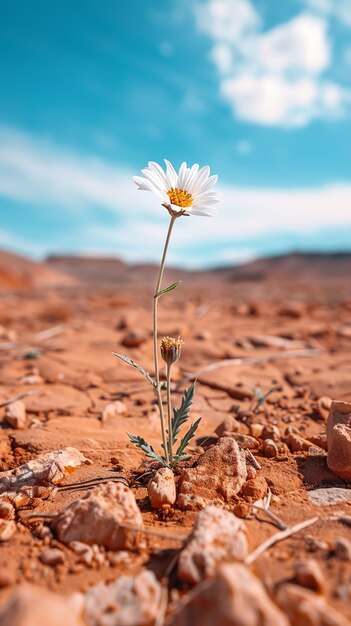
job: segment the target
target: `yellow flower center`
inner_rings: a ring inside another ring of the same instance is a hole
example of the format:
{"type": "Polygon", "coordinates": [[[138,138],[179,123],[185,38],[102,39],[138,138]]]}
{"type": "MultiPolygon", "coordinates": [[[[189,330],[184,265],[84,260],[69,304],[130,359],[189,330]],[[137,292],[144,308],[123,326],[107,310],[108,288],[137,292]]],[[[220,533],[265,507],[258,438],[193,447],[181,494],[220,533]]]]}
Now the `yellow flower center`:
{"type": "Polygon", "coordinates": [[[193,201],[192,195],[184,190],[177,188],[170,188],[167,193],[169,197],[171,203],[182,208],[187,208],[191,206],[193,201]]]}

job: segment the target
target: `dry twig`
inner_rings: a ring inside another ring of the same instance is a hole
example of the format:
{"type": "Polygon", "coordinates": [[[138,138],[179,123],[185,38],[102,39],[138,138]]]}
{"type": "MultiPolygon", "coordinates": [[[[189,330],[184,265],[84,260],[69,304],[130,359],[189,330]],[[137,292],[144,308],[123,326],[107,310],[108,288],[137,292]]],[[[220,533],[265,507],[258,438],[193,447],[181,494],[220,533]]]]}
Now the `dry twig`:
{"type": "Polygon", "coordinates": [[[279,532],[272,536],[266,540],[261,544],[252,552],[248,556],[245,560],[245,564],[249,565],[253,563],[259,556],[272,546],[281,541],[299,532],[309,526],[317,522],[319,518],[315,517],[295,525],[279,532]]]}

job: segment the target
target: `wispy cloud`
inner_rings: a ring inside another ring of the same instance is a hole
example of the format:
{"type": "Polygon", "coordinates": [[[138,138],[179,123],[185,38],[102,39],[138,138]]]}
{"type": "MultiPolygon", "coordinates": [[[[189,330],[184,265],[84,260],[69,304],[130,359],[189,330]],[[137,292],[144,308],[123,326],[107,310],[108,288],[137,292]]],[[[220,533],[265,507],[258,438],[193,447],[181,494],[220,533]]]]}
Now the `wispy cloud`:
{"type": "MultiPolygon", "coordinates": [[[[325,77],[324,73],[332,65],[332,48],[328,30],[329,26],[325,11],[313,12],[304,12],[268,30],[263,30],[262,19],[251,0],[207,0],[196,5],[195,16],[198,30],[207,35],[212,41],[211,57],[218,70],[220,82],[220,93],[231,105],[234,115],[238,119],[269,126],[305,126],[314,119],[340,117],[351,100],[351,91],[325,77]]],[[[331,4],[333,0],[306,0],[312,4],[326,2],[331,4]]]]}
{"type": "MultiPolygon", "coordinates": [[[[0,196],[3,200],[25,204],[34,217],[38,215],[38,205],[45,206],[47,211],[58,210],[64,215],[76,216],[62,245],[67,249],[82,251],[90,250],[119,254],[130,260],[158,260],[166,228],[167,214],[153,195],[137,190],[130,179],[133,174],[117,164],[67,151],[48,142],[39,141],[32,137],[7,128],[0,131],[0,196]]],[[[351,235],[351,183],[339,183],[314,189],[244,188],[229,184],[222,184],[223,199],[217,216],[212,219],[189,217],[178,221],[172,245],[171,256],[173,262],[183,265],[217,264],[233,258],[245,260],[259,254],[262,249],[269,252],[269,242],[275,240],[273,250],[284,249],[284,239],[307,242],[317,232],[335,229],[351,235]]],[[[0,230],[0,243],[31,253],[35,251],[49,252],[53,245],[50,240],[32,242],[0,230]]]]}

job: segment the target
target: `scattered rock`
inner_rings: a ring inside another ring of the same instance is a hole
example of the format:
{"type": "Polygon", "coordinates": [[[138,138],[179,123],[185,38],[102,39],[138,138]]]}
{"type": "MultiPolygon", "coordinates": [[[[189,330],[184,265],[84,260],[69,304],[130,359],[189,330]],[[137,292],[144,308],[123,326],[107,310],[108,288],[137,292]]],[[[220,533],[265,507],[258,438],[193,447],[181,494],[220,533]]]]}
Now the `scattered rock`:
{"type": "Polygon", "coordinates": [[[244,449],[253,450],[258,449],[260,444],[259,443],[255,438],[249,435],[238,433],[230,433],[229,436],[233,437],[240,447],[240,448],[244,449]]]}
{"type": "Polygon", "coordinates": [[[50,566],[54,566],[65,563],[65,556],[61,549],[51,548],[46,550],[40,554],[39,558],[42,563],[50,566]]]}
{"type": "Polygon", "coordinates": [[[197,515],[194,527],[186,546],[181,552],[178,563],[178,577],[185,583],[196,584],[208,577],[213,576],[220,563],[231,560],[243,561],[248,552],[248,546],[244,530],[243,522],[232,513],[214,506],[208,506],[197,515]]]}
{"type": "Polygon", "coordinates": [[[338,487],[324,487],[312,490],[307,492],[309,500],[314,504],[321,506],[328,506],[339,503],[343,501],[351,501],[351,489],[338,487]]]}
{"type": "Polygon", "coordinates": [[[351,541],[343,537],[340,537],[335,540],[335,544],[334,548],[335,552],[335,555],[342,560],[345,561],[351,562],[351,541]]]}
{"type": "Polygon", "coordinates": [[[75,541],[83,542],[89,545],[95,544],[102,545],[111,550],[126,549],[131,549],[141,544],[141,534],[134,530],[120,526],[124,523],[137,528],[143,528],[143,521],[133,493],[129,488],[121,483],[110,483],[99,485],[90,491],[83,497],[68,504],[59,514],[52,525],[59,541],[65,544],[70,544],[75,541]]]}
{"type": "Polygon", "coordinates": [[[308,441],[313,445],[319,447],[324,450],[327,451],[327,437],[325,433],[321,433],[316,435],[308,437],[308,441]]]}
{"type": "Polygon", "coordinates": [[[257,439],[260,438],[262,433],[264,429],[264,425],[260,423],[254,423],[250,425],[249,430],[249,434],[255,438],[257,439]]]}
{"type": "Polygon", "coordinates": [[[134,348],[138,347],[147,341],[148,337],[148,335],[146,332],[137,330],[133,330],[124,335],[124,336],[121,341],[121,344],[126,347],[134,348]]]}
{"type": "Polygon", "coordinates": [[[212,446],[200,456],[195,467],[182,470],[179,481],[179,491],[178,504],[180,508],[184,510],[192,508],[193,499],[190,497],[196,494],[197,498],[201,498],[203,505],[209,501],[223,500],[228,503],[232,502],[236,495],[241,489],[245,482],[247,474],[245,458],[244,453],[240,451],[238,444],[232,437],[225,437],[220,439],[217,444],[212,446]]]}
{"type": "Polygon", "coordinates": [[[24,584],[17,587],[0,608],[0,626],[63,626],[83,626],[83,622],[75,614],[67,598],[50,592],[41,587],[37,587],[33,585],[24,584]]]}
{"type": "Polygon", "coordinates": [[[328,466],[332,471],[340,477],[345,480],[351,481],[351,403],[347,402],[332,402],[327,422],[328,466]]]}
{"type": "Polygon", "coordinates": [[[285,435],[285,442],[288,446],[291,451],[294,452],[308,451],[311,447],[311,443],[305,439],[292,427],[287,427],[285,435]]]}
{"type": "Polygon", "coordinates": [[[295,575],[296,582],[300,585],[318,593],[324,594],[326,590],[326,581],[322,571],[317,561],[310,559],[308,560],[303,560],[295,561],[293,566],[295,575]]]}
{"type": "Polygon", "coordinates": [[[0,542],[5,542],[12,538],[16,531],[16,525],[14,521],[12,520],[8,520],[0,519],[0,542]]]}
{"type": "Polygon", "coordinates": [[[254,479],[251,479],[246,482],[241,491],[242,496],[248,501],[252,503],[257,502],[255,501],[260,500],[267,494],[268,486],[266,480],[263,476],[259,476],[254,479]]]}
{"type": "Polygon", "coordinates": [[[330,397],[326,396],[322,396],[317,400],[316,409],[319,415],[322,419],[326,421],[328,417],[331,405],[333,401],[330,397]]]}
{"type": "Polygon", "coordinates": [[[89,463],[88,459],[76,449],[71,447],[68,447],[61,450],[51,452],[40,455],[35,459],[15,469],[5,473],[0,479],[0,494],[2,499],[11,499],[11,493],[21,492],[24,497],[32,492],[25,492],[29,487],[54,485],[61,484],[63,480],[77,468],[84,463],[89,463]]]}
{"type": "Polygon", "coordinates": [[[16,573],[14,569],[9,569],[7,563],[6,568],[0,570],[0,588],[3,588],[8,587],[14,585],[16,582],[16,573]]]}
{"type": "Polygon", "coordinates": [[[281,433],[278,427],[272,424],[269,424],[264,426],[260,437],[261,439],[265,440],[269,439],[275,441],[273,442],[277,442],[281,440],[281,433]]]}
{"type": "Polygon", "coordinates": [[[155,472],[154,476],[150,480],[148,484],[148,493],[151,505],[154,509],[167,509],[175,503],[176,499],[176,489],[174,475],[172,470],[168,468],[161,468],[155,472]]]}
{"type": "Polygon", "coordinates": [[[224,436],[228,436],[232,433],[238,433],[242,432],[243,425],[232,415],[228,415],[223,422],[220,423],[215,430],[215,433],[220,437],[224,436]]]}
{"type": "Polygon", "coordinates": [[[276,596],[276,600],[280,608],[285,612],[289,619],[292,626],[349,626],[349,621],[336,611],[320,596],[309,590],[293,584],[283,584],[278,590],[276,596]]]}
{"type": "Polygon", "coordinates": [[[118,400],[111,403],[107,405],[104,409],[102,413],[102,420],[103,422],[109,419],[110,418],[117,417],[121,415],[127,415],[128,411],[126,406],[123,402],[118,400]]]}
{"type": "Polygon", "coordinates": [[[212,579],[201,583],[184,598],[179,609],[170,619],[166,626],[187,626],[200,624],[206,626],[290,626],[287,618],[275,604],[271,601],[262,584],[243,564],[224,564],[219,567],[218,574],[212,579]]]}
{"type": "Polygon", "coordinates": [[[29,374],[25,376],[24,376],[20,379],[19,383],[23,385],[33,385],[42,384],[44,381],[42,377],[36,374],[29,374]]]}
{"type": "Polygon", "coordinates": [[[278,448],[275,442],[271,439],[266,439],[264,442],[262,450],[266,458],[275,458],[279,453],[278,448]]]}
{"type": "Polygon", "coordinates": [[[100,583],[87,592],[83,601],[83,612],[86,623],[90,626],[153,626],[161,611],[164,595],[163,590],[152,571],[142,570],[136,577],[123,576],[114,582],[108,584],[100,583]]]}
{"type": "Polygon", "coordinates": [[[7,423],[13,428],[18,429],[25,429],[27,425],[26,409],[24,403],[20,400],[18,400],[8,405],[6,409],[4,418],[7,423]]]}

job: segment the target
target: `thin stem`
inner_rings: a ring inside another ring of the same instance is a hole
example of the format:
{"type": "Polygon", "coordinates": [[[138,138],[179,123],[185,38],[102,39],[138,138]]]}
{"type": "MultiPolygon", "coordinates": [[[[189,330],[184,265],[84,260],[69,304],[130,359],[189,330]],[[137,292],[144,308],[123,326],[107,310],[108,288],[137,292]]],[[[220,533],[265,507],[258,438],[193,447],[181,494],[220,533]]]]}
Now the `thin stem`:
{"type": "MultiPolygon", "coordinates": [[[[158,355],[158,298],[157,296],[153,298],[153,335],[154,357],[154,362],[156,386],[156,392],[159,408],[163,446],[167,464],[169,464],[169,456],[166,437],[165,426],[165,419],[160,388],[159,362],[158,355]]],[[[170,222],[165,243],[162,257],[158,276],[155,289],[155,294],[157,294],[160,290],[165,267],[165,263],[171,234],[176,217],[176,215],[171,215],[170,222]]]]}
{"type": "Polygon", "coordinates": [[[169,455],[169,460],[171,467],[173,464],[173,447],[172,424],[172,417],[171,394],[171,371],[172,365],[167,363],[167,400],[168,422],[168,433],[169,455]]]}

